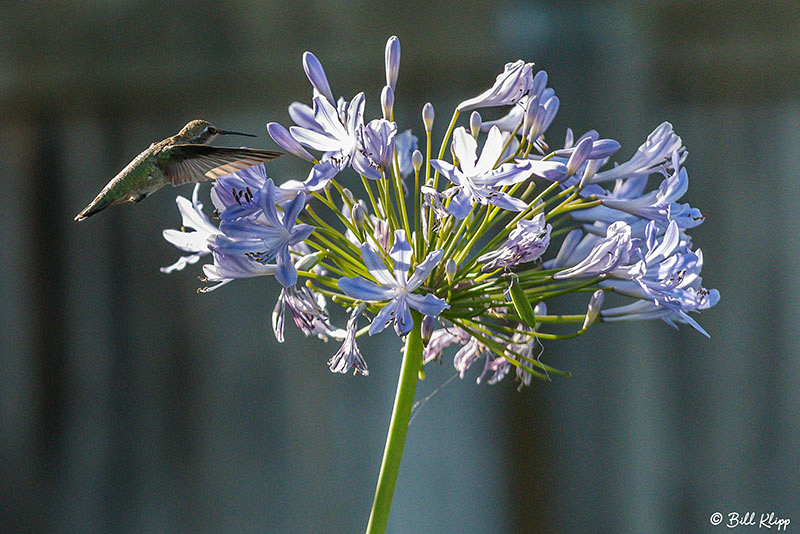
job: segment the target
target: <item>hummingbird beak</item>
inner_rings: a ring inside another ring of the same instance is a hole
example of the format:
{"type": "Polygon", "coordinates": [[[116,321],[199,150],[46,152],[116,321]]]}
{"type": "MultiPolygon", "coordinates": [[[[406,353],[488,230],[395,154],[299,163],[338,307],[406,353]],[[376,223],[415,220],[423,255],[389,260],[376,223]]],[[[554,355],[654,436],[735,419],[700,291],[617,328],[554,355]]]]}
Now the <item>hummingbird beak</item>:
{"type": "Polygon", "coordinates": [[[217,134],[222,135],[235,135],[251,137],[257,137],[257,135],[246,133],[232,131],[218,130],[217,129],[217,134]]]}

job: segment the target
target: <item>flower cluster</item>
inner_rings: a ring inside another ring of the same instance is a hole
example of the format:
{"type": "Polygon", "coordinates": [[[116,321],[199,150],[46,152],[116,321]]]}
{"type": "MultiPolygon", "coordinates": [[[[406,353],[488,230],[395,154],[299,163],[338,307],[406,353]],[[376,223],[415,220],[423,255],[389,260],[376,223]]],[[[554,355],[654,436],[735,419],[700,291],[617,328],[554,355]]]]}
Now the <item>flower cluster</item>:
{"type": "Polygon", "coordinates": [[[382,116],[365,121],[365,94],[335,98],[321,63],[310,51],[303,55],[303,68],[314,92],[310,104],[295,102],[288,107],[293,126],[269,122],[267,130],[279,147],[310,164],[306,179],[273,182],[262,165],[219,178],[210,193],[219,225],[205,214],[194,190],[192,201],[177,197],[183,230],[165,230],[164,238],[188,254],[163,271],[172,273],[208,255],[213,261],[203,266],[208,291],[239,278],[274,275],[282,290],[272,318],[276,337],[282,342],[286,308],[303,334],[343,343],[327,363],[333,372],[367,374],[367,364],[356,343],[361,334],[377,335],[391,325],[399,337],[421,327],[425,363],[438,359],[448,345],[458,346],[453,365],[462,377],[475,361],[484,361],[479,380],[496,383],[513,371],[522,386],[535,377],[548,379],[554,374],[568,375],[541,362],[542,341],[580,336],[595,322],[660,318],[673,326],[684,322],[707,336],[692,314],[716,305],[720,294],[701,285],[702,254],[686,233],[704,220],[699,210],[679,201],[687,191],[686,150],[668,122],[657,127],[627,162],[610,162],[621,144],[592,130],[576,138],[568,128],[562,148],[552,148],[544,139],[560,105],[545,73],[522,61],[508,63],[488,90],[457,105],[436,155],[432,150],[434,107],[427,103],[421,111],[425,151],[417,150],[418,137],[394,122],[395,94],[399,71],[400,43],[392,36],[385,50],[386,85],[380,96],[382,116]],[[587,293],[586,310],[572,315],[548,315],[546,302],[570,293],[587,293]],[[351,310],[344,330],[331,324],[326,305],[331,301],[351,310]],[[505,108],[502,118],[484,123],[478,109],[505,108]],[[617,305],[603,309],[607,293],[619,295],[617,305]],[[570,333],[548,331],[558,324],[576,325],[570,333]],[[459,118],[469,111],[469,125],[459,126],[459,118]],[[358,318],[365,317],[370,324],[358,329],[358,318]],[[362,199],[352,192],[363,189],[362,199]]]}

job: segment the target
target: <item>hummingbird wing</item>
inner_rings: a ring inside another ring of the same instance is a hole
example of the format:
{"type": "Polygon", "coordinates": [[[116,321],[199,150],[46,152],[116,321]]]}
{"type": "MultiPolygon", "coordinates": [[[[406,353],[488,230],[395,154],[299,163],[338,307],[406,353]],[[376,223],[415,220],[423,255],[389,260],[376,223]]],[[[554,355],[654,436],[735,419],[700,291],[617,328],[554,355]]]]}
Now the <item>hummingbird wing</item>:
{"type": "Polygon", "coordinates": [[[216,147],[200,144],[182,144],[169,147],[163,159],[163,171],[167,182],[174,186],[208,180],[213,180],[240,170],[246,169],[272,159],[279,157],[283,153],[264,150],[247,148],[232,148],[216,147]]]}

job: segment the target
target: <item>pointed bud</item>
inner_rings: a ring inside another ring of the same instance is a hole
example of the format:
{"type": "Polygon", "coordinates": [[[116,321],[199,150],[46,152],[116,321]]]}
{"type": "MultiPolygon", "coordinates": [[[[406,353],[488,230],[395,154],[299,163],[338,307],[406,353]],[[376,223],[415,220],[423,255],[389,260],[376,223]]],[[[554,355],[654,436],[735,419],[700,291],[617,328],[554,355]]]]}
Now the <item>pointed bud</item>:
{"type": "Polygon", "coordinates": [[[423,346],[427,346],[432,336],[435,324],[434,317],[427,314],[423,319],[421,325],[421,335],[423,346]]]}
{"type": "Polygon", "coordinates": [[[309,80],[316,92],[326,97],[331,104],[335,105],[336,103],[322,65],[313,53],[306,51],[303,55],[303,64],[304,70],[309,80]]]}
{"type": "Polygon", "coordinates": [[[590,159],[587,163],[584,170],[581,180],[579,184],[579,189],[582,189],[592,182],[591,180],[603,162],[603,159],[590,159]]]}
{"type": "Polygon", "coordinates": [[[305,255],[301,259],[296,262],[295,267],[298,271],[307,271],[311,269],[320,260],[321,256],[319,252],[314,253],[305,255]]]}
{"type": "Polygon", "coordinates": [[[534,315],[537,316],[543,316],[547,314],[547,307],[546,302],[542,301],[539,301],[534,308],[534,315]]]}
{"type": "Polygon", "coordinates": [[[585,320],[583,324],[582,330],[587,329],[597,318],[601,310],[604,299],[604,290],[597,290],[592,296],[589,303],[585,320]]]}
{"type": "Polygon", "coordinates": [[[350,203],[355,203],[354,195],[353,195],[352,191],[347,188],[343,188],[342,193],[343,191],[344,198],[345,196],[350,203]]]}
{"type": "Polygon", "coordinates": [[[418,150],[414,150],[412,154],[412,165],[416,173],[418,173],[423,163],[423,157],[422,153],[418,150]]]}
{"type": "Polygon", "coordinates": [[[452,284],[452,283],[457,272],[457,265],[455,261],[451,258],[445,263],[445,273],[448,284],[452,284]]]}
{"type": "Polygon", "coordinates": [[[286,128],[279,124],[271,121],[266,127],[269,134],[278,145],[285,150],[309,162],[314,162],[315,158],[308,152],[294,139],[286,128]]]}
{"type": "Polygon", "coordinates": [[[392,115],[393,111],[394,101],[394,92],[390,86],[385,86],[382,91],[381,96],[381,106],[383,114],[384,120],[391,120],[392,115]]]}
{"type": "Polygon", "coordinates": [[[390,87],[394,92],[398,76],[401,52],[399,40],[396,36],[391,36],[386,43],[385,54],[386,85],[390,87]]]}
{"type": "Polygon", "coordinates": [[[432,103],[426,103],[423,108],[422,113],[423,122],[425,127],[426,132],[431,132],[433,127],[434,117],[434,109],[432,103]]]}
{"type": "Polygon", "coordinates": [[[539,110],[539,101],[538,96],[534,95],[528,99],[524,115],[523,122],[522,134],[524,138],[528,138],[532,127],[535,122],[536,117],[539,110]]]}
{"type": "Polygon", "coordinates": [[[473,137],[477,139],[481,129],[482,121],[479,111],[473,111],[470,117],[470,130],[473,137]]]}
{"type": "Polygon", "coordinates": [[[593,141],[590,137],[586,137],[580,141],[571,155],[567,163],[567,176],[571,176],[575,174],[584,163],[592,150],[593,141]]]}
{"type": "Polygon", "coordinates": [[[536,96],[540,96],[545,89],[547,84],[548,78],[546,71],[538,71],[534,77],[532,86],[529,91],[529,95],[536,96]]]}
{"type": "Polygon", "coordinates": [[[363,228],[363,226],[365,219],[365,213],[363,207],[359,204],[354,204],[351,210],[351,219],[353,223],[359,230],[363,228]]]}
{"type": "Polygon", "coordinates": [[[529,135],[529,142],[533,142],[548,129],[558,111],[560,104],[558,97],[553,96],[546,100],[540,98],[540,108],[536,115],[536,118],[531,126],[531,131],[529,135]]]}

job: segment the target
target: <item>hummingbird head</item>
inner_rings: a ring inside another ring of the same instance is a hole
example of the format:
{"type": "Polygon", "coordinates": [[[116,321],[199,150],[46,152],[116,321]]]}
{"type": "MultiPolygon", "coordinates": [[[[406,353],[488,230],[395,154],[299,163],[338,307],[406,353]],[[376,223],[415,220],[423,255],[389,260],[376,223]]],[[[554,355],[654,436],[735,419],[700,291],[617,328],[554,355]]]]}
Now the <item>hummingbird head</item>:
{"type": "Polygon", "coordinates": [[[239,135],[251,137],[256,137],[256,135],[244,133],[217,129],[217,128],[207,121],[199,119],[191,121],[183,127],[177,135],[180,139],[187,143],[200,144],[207,144],[214,140],[218,135],[239,135]]]}

